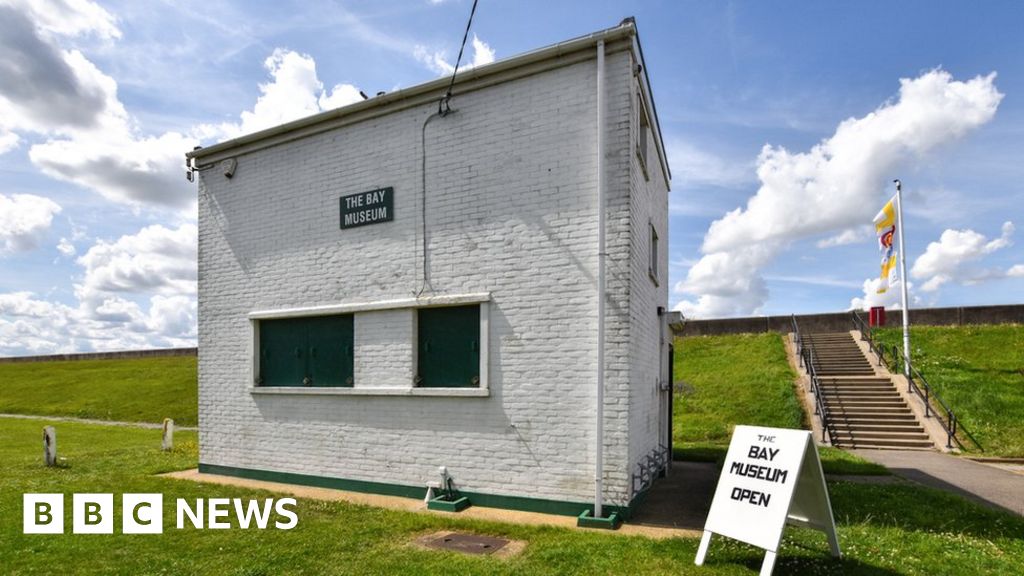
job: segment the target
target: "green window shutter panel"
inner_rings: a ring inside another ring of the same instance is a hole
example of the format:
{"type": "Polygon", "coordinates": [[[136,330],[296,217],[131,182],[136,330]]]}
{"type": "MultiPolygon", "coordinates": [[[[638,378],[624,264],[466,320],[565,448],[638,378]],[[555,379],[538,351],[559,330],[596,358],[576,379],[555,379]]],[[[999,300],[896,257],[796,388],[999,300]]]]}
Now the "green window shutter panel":
{"type": "Polygon", "coordinates": [[[480,325],[480,305],[452,307],[425,308],[418,310],[418,372],[420,379],[419,385],[423,387],[479,387],[480,325]]]}
{"type": "Polygon", "coordinates": [[[353,347],[354,343],[353,332],[353,315],[342,315],[337,316],[313,317],[307,319],[309,357],[308,362],[308,372],[312,386],[323,387],[353,387],[353,347]]]}
{"type": "Polygon", "coordinates": [[[306,330],[303,319],[281,319],[277,320],[259,320],[260,342],[260,373],[262,386],[302,386],[306,373],[306,330]]]}

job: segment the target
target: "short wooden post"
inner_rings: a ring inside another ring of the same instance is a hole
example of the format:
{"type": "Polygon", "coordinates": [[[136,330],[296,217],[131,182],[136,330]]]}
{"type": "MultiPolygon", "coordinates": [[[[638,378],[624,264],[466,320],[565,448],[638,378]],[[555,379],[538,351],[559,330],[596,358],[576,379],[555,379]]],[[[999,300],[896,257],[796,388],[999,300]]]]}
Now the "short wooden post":
{"type": "Polygon", "coordinates": [[[43,431],[44,457],[45,465],[49,467],[56,466],[57,460],[57,455],[56,432],[54,427],[50,426],[44,426],[43,431]]]}
{"type": "Polygon", "coordinates": [[[173,419],[165,418],[163,422],[162,433],[162,451],[169,451],[173,449],[174,422],[173,419]]]}

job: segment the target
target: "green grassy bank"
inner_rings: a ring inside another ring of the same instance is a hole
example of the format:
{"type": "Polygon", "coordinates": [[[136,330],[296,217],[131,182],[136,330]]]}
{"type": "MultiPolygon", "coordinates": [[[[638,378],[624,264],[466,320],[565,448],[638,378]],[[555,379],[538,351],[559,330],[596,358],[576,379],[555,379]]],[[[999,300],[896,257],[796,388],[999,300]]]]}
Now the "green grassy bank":
{"type": "MultiPolygon", "coordinates": [[[[977,438],[984,449],[984,455],[1015,457],[1024,457],[1024,325],[992,325],[953,327],[920,326],[911,328],[912,362],[956,413],[963,423],[977,438]]],[[[876,339],[891,348],[894,343],[902,347],[902,330],[898,328],[875,329],[876,339]]]]}
{"type": "Polygon", "coordinates": [[[138,359],[86,360],[0,364],[0,413],[79,417],[106,420],[142,422],[160,422],[166,417],[173,418],[178,425],[195,426],[197,422],[197,359],[193,357],[152,357],[138,359]]]}

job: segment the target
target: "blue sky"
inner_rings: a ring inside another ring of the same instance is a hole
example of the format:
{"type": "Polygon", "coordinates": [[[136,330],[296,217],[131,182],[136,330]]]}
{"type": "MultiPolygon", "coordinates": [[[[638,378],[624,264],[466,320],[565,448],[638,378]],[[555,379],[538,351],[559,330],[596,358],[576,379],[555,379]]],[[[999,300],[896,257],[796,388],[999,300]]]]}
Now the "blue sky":
{"type": "MultiPolygon", "coordinates": [[[[879,302],[871,284],[879,259],[867,224],[891,193],[893,177],[904,180],[907,248],[913,306],[1018,303],[1024,288],[1024,256],[1016,245],[1016,225],[1023,225],[1024,91],[1024,3],[1004,2],[556,2],[480,0],[466,59],[478,65],[612,26],[631,14],[637,21],[674,177],[670,203],[671,305],[694,317],[834,311],[879,302]]],[[[195,188],[185,180],[182,154],[198,142],[206,144],[353,101],[359,89],[369,94],[413,85],[441,76],[454,60],[471,1],[288,2],[0,0],[0,351],[1,355],[192,345],[196,336],[195,188]]]]}

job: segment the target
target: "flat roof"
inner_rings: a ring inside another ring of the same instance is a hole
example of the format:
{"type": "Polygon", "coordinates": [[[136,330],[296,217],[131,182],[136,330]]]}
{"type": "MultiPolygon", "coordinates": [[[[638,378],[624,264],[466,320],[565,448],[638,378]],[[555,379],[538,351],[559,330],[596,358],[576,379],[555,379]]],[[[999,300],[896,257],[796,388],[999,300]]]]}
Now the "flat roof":
{"type": "MultiPolygon", "coordinates": [[[[291,141],[401,109],[440,100],[448,88],[452,77],[446,76],[437,79],[377,96],[205,147],[198,147],[185,155],[190,165],[197,169],[204,169],[227,157],[243,154],[291,141]]],[[[607,45],[617,41],[627,46],[641,64],[644,86],[650,106],[648,116],[652,119],[660,162],[668,182],[671,178],[659,123],[634,19],[630,16],[616,26],[480,66],[460,70],[456,76],[452,96],[457,96],[460,92],[455,89],[461,87],[464,93],[493,84],[499,74],[571,55],[575,55],[595,47],[602,41],[607,45]]]]}

